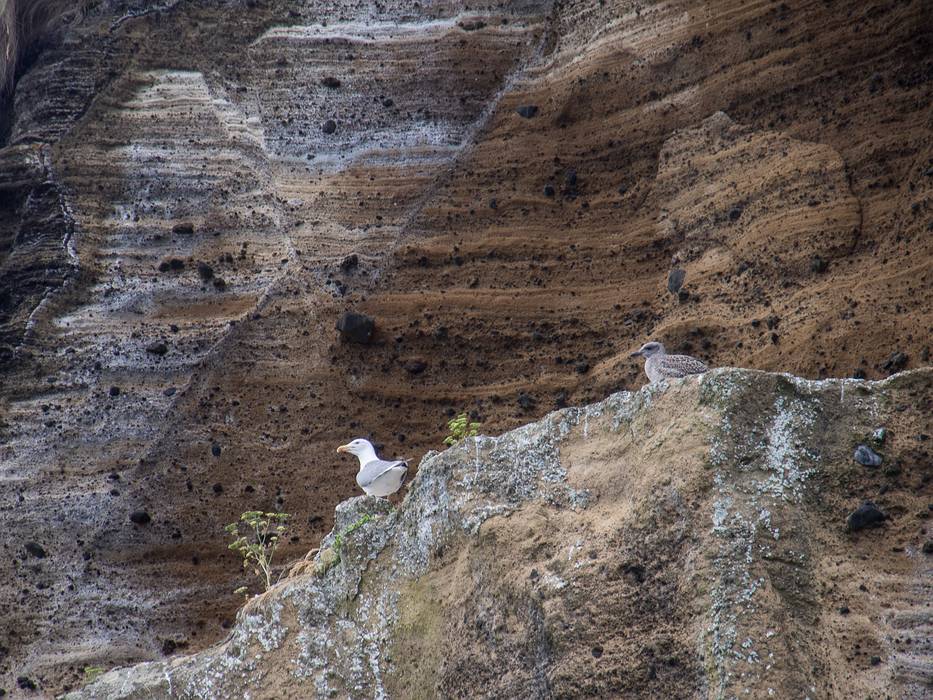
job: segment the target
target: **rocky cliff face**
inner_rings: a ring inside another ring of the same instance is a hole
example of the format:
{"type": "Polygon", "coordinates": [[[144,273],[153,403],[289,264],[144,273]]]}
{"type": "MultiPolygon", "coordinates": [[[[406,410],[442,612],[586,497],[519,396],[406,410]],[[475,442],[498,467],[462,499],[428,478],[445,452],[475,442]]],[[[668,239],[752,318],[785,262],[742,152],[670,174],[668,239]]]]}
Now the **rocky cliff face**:
{"type": "Polygon", "coordinates": [[[297,527],[286,554],[299,558],[330,529],[334,504],[355,494],[354,465],[331,451],[349,437],[371,435],[391,454],[421,455],[440,444],[448,415],[466,409],[497,434],[566,405],[592,402],[642,381],[627,353],[651,336],[717,364],[790,371],[812,378],[858,374],[872,378],[927,364],[933,317],[931,258],[930,26],[927,1],[854,3],[628,2],[347,2],[295,0],[100,0],[24,63],[0,125],[0,493],[0,688],[12,690],[21,676],[49,693],[80,681],[84,666],[105,666],[206,647],[226,634],[237,606],[234,556],[224,546],[222,525],[254,507],[291,511],[297,527]],[[333,327],[348,309],[372,316],[376,333],[365,346],[343,341],[333,327]]]}
{"type": "Polygon", "coordinates": [[[596,405],[562,410],[498,438],[479,437],[424,459],[413,484],[398,509],[381,499],[357,497],[338,505],[335,528],[313,560],[298,566],[287,580],[246,604],[226,641],[196,655],[112,671],[70,698],[485,697],[922,697],[933,679],[929,607],[931,588],[928,433],[933,396],[933,371],[914,371],[884,382],[814,381],[742,370],[717,370],[706,376],[614,395],[596,405]],[[860,443],[883,458],[879,466],[862,466],[852,458],[860,443]],[[878,522],[846,516],[861,507],[884,515],[878,522]]]}

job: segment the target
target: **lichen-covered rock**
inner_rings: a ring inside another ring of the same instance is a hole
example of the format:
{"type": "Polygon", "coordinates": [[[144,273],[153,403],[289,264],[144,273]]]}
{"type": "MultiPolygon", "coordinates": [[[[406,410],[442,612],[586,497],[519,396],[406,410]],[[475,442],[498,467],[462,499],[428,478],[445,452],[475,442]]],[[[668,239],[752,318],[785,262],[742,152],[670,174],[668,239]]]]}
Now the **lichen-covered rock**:
{"type": "Polygon", "coordinates": [[[909,641],[924,634],[930,563],[922,553],[924,533],[914,516],[927,508],[921,463],[891,476],[865,470],[851,460],[852,452],[881,421],[891,428],[889,454],[914,455],[933,395],[933,370],[918,370],[875,383],[852,380],[805,381],[792,376],[724,368],[704,375],[618,394],[588,407],[565,409],[499,437],[478,437],[426,457],[399,508],[381,499],[359,496],[338,505],[334,527],[308,567],[245,605],[225,642],[194,655],[110,671],[68,699],[171,698],[659,697],[919,697],[932,678],[929,649],[909,641]],[[888,528],[847,533],[846,514],[869,494],[891,516],[888,528]]]}

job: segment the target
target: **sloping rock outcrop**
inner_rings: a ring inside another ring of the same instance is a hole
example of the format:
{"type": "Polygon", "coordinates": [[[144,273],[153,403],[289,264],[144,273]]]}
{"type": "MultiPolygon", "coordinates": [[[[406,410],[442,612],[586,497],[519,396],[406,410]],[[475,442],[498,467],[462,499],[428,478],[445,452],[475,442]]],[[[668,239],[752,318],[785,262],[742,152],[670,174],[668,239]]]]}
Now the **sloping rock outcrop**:
{"type": "Polygon", "coordinates": [[[111,671],[68,699],[252,697],[404,697],[921,697],[933,679],[929,631],[932,557],[929,552],[930,409],[933,405],[933,370],[917,370],[880,382],[816,381],[746,370],[721,369],[700,377],[613,395],[598,404],[561,410],[497,438],[479,437],[425,458],[401,506],[361,496],[339,504],[334,528],[314,560],[242,609],[227,640],[198,654],[111,671]],[[869,499],[887,516],[879,528],[847,530],[847,515],[869,499]],[[853,458],[857,446],[868,442],[883,456],[880,468],[866,468],[853,458]]]}

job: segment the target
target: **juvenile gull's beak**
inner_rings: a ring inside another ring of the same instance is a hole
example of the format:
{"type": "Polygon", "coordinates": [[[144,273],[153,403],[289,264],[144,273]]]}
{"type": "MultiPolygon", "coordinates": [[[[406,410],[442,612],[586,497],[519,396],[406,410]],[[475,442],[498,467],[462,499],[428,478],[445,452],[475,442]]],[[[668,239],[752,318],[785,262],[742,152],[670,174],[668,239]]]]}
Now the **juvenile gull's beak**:
{"type": "Polygon", "coordinates": [[[336,452],[340,453],[344,453],[349,451],[348,447],[350,446],[346,445],[342,445],[337,448],[336,447],[336,452]]]}
{"type": "Polygon", "coordinates": [[[633,358],[642,356],[642,352],[641,351],[637,351],[630,354],[630,357],[633,358]]]}

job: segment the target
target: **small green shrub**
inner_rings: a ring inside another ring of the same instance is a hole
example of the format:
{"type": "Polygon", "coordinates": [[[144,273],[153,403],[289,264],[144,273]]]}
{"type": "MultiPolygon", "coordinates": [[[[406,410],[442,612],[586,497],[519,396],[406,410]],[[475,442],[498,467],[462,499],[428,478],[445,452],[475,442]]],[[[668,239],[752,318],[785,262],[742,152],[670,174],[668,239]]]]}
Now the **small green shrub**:
{"type": "Polygon", "coordinates": [[[90,666],[86,666],[83,670],[84,674],[84,679],[86,683],[90,683],[94,681],[99,675],[103,673],[105,669],[101,667],[90,666]]]}
{"type": "Polygon", "coordinates": [[[444,440],[444,444],[451,446],[466,438],[477,436],[481,423],[477,422],[470,422],[467,413],[462,413],[457,416],[448,422],[448,428],[449,434],[444,440]]]}
{"type": "MultiPolygon", "coordinates": [[[[224,530],[235,538],[228,548],[238,552],[243,559],[243,568],[250,569],[262,580],[266,591],[280,579],[283,572],[273,580],[273,559],[275,551],[287,529],[286,523],[290,516],[286,513],[254,511],[247,511],[241,515],[239,521],[227,525],[224,530]]],[[[246,593],[246,587],[239,587],[235,592],[246,593]]]]}

